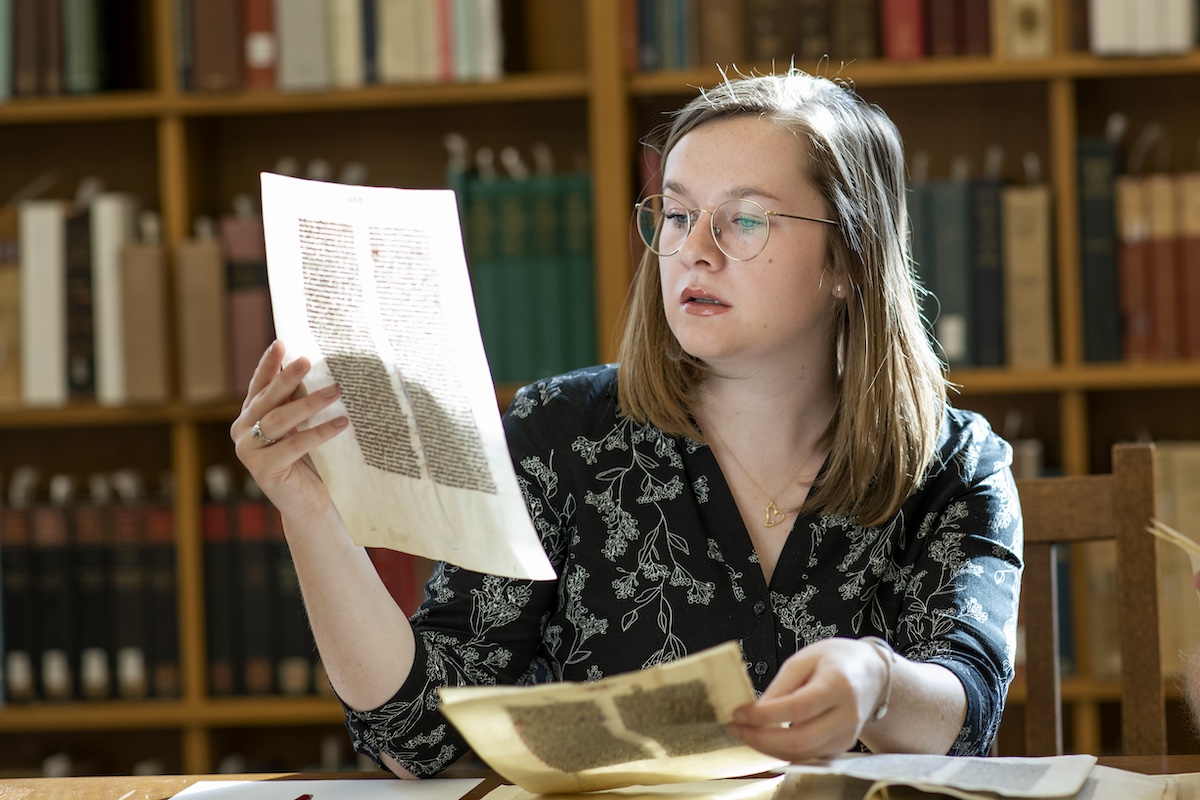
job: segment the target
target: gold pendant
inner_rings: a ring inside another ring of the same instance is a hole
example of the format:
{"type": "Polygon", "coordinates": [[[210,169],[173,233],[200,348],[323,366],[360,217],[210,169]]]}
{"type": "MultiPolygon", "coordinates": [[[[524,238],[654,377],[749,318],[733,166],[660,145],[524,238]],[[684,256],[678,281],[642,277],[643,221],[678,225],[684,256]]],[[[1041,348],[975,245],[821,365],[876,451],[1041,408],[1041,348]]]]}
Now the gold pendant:
{"type": "Polygon", "coordinates": [[[765,519],[764,523],[765,527],[773,527],[778,525],[786,519],[786,514],[777,508],[773,500],[769,500],[765,510],[765,519]]]}

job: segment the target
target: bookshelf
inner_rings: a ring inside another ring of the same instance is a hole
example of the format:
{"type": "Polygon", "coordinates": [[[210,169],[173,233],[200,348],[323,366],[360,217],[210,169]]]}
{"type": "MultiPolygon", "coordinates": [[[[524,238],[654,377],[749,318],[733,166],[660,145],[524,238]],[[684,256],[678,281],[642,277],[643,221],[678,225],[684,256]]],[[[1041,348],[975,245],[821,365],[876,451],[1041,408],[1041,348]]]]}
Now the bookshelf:
{"type": "MultiPolygon", "coordinates": [[[[667,112],[719,77],[714,68],[627,74],[622,61],[621,4],[607,0],[524,0],[532,9],[527,41],[532,69],[492,83],[379,86],[333,92],[188,94],[177,86],[172,0],[142,0],[154,39],[146,90],[92,96],[19,99],[0,107],[0,148],[23,156],[0,164],[0,194],[9,195],[39,172],[54,169],[63,188],[95,172],[161,210],[167,248],[187,237],[194,215],[224,210],[237,192],[256,191],[258,174],[284,153],[301,159],[370,157],[372,184],[443,186],[441,136],[448,131],[466,132],[474,146],[546,142],[565,158],[586,154],[592,174],[597,339],[600,359],[614,359],[620,312],[632,273],[628,234],[637,140],[667,112]]],[[[902,63],[863,60],[841,70],[822,64],[820,72],[848,76],[867,99],[881,104],[898,123],[910,152],[919,147],[934,153],[934,169],[943,169],[952,149],[976,155],[995,137],[1014,152],[1033,150],[1041,155],[1054,191],[1058,360],[1052,369],[959,369],[950,378],[962,387],[958,403],[987,413],[997,427],[1012,408],[1027,422],[1022,434],[1044,440],[1048,465],[1076,475],[1106,468],[1112,442],[1137,437],[1200,439],[1200,419],[1192,412],[1200,390],[1200,362],[1153,364],[1090,364],[1083,360],[1074,145],[1081,130],[1098,130],[1106,113],[1119,106],[1137,123],[1169,121],[1195,140],[1200,129],[1187,100],[1200,90],[1200,51],[1172,58],[1100,58],[1070,51],[1064,33],[1053,57],[1022,62],[967,56],[902,63]]],[[[104,754],[115,737],[156,757],[169,772],[209,773],[228,752],[258,737],[293,743],[296,753],[314,751],[320,735],[341,733],[341,710],[330,698],[212,698],[206,694],[200,514],[205,467],[234,461],[227,430],[239,407],[233,400],[199,407],[174,401],[154,407],[104,408],[88,405],[0,412],[0,475],[23,463],[76,473],[134,465],[152,475],[169,468],[176,476],[177,566],[182,694],[177,700],[0,706],[0,754],[0,770],[36,769],[38,758],[81,740],[83,749],[104,754]]],[[[1063,690],[1073,709],[1070,726],[1076,749],[1098,753],[1115,689],[1110,683],[1081,678],[1063,690]]],[[[103,768],[126,772],[133,767],[113,754],[103,768]]],[[[511,398],[515,386],[498,386],[501,404],[511,398]]],[[[1065,22],[1068,2],[1056,1],[1058,20],[1065,22]]]]}

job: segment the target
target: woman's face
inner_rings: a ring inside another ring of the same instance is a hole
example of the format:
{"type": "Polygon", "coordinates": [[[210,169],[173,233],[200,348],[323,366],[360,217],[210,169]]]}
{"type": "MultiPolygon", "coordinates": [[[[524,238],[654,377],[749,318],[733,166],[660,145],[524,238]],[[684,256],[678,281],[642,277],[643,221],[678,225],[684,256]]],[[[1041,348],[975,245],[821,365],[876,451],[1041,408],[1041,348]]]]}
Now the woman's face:
{"type": "Polygon", "coordinates": [[[807,177],[807,145],[784,126],[750,115],[709,121],[684,136],[664,159],[664,191],[690,209],[704,208],[678,253],[660,258],[661,287],[667,321],[685,352],[705,362],[719,374],[748,375],[763,369],[791,368],[832,359],[834,343],[831,313],[840,284],[827,260],[828,237],[836,232],[832,225],[771,215],[768,241],[762,253],[747,261],[735,261],[724,254],[713,239],[710,212],[727,199],[748,198],[770,211],[828,219],[830,208],[807,177]]]}

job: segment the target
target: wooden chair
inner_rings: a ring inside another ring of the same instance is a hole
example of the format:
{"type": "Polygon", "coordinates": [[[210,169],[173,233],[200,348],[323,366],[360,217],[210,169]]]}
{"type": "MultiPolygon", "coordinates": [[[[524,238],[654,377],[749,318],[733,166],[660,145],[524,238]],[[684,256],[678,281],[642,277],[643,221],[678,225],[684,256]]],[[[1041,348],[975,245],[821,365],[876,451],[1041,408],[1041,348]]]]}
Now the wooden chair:
{"type": "Polygon", "coordinates": [[[1157,755],[1166,753],[1165,697],[1160,667],[1159,624],[1155,538],[1145,530],[1154,514],[1154,445],[1118,444],[1112,450],[1113,469],[1110,474],[1029,479],[1017,481],[1023,513],[1025,540],[1025,567],[1020,601],[1024,618],[1027,697],[1024,710],[1026,755],[1035,756],[1062,754],[1062,716],[1055,580],[1054,547],[1079,542],[1116,539],[1116,610],[1121,656],[1120,698],[1123,755],[1157,755]]]}

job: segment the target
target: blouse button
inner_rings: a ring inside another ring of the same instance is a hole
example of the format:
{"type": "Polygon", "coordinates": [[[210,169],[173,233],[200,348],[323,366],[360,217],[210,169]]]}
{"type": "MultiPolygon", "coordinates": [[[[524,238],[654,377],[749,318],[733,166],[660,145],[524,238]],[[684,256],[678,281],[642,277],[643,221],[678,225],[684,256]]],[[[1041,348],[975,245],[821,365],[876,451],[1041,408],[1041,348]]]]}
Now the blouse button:
{"type": "Polygon", "coordinates": [[[755,615],[759,615],[763,614],[766,608],[765,602],[761,600],[754,602],[752,609],[755,615]]]}
{"type": "Polygon", "coordinates": [[[755,664],[754,669],[755,673],[760,676],[765,675],[768,671],[769,668],[767,663],[764,661],[760,661],[755,664]]]}

